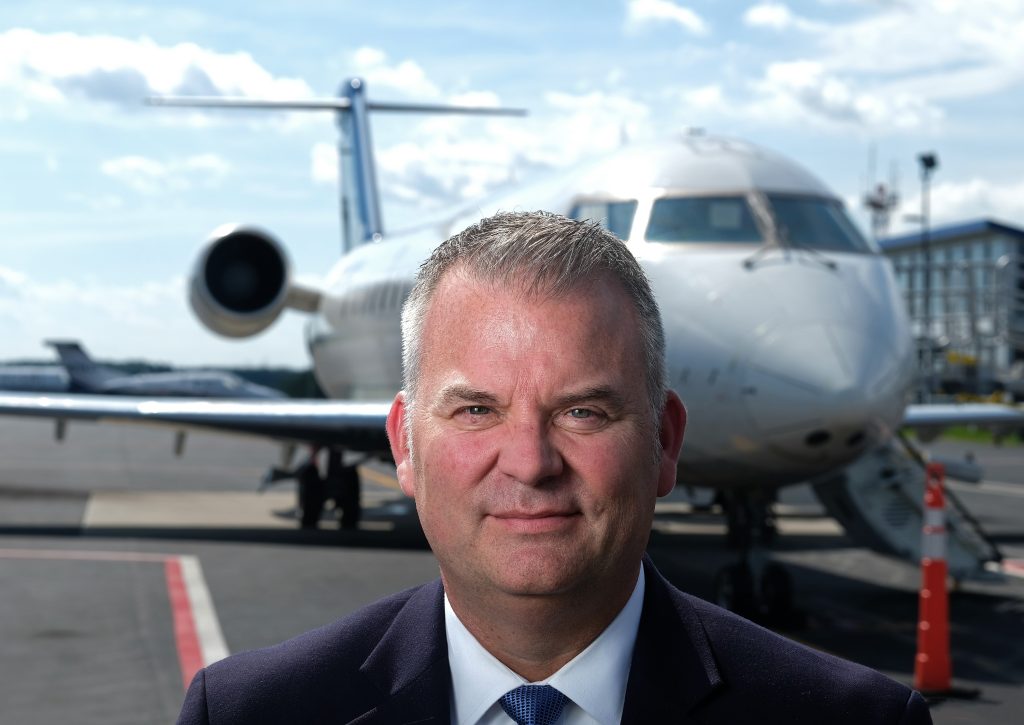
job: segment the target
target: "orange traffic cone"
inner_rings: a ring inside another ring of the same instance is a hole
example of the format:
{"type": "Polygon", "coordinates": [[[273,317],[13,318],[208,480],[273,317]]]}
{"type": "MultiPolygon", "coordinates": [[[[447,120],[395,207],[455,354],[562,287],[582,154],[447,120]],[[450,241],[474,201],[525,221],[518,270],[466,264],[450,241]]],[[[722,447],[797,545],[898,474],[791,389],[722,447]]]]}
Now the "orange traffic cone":
{"type": "Polygon", "coordinates": [[[976,690],[952,687],[948,594],[947,587],[948,569],[946,560],[947,542],[944,485],[944,466],[938,463],[929,463],[926,467],[926,477],[924,499],[924,519],[922,537],[922,582],[919,598],[919,614],[914,675],[914,687],[925,696],[956,697],[975,697],[980,693],[976,690]]]}

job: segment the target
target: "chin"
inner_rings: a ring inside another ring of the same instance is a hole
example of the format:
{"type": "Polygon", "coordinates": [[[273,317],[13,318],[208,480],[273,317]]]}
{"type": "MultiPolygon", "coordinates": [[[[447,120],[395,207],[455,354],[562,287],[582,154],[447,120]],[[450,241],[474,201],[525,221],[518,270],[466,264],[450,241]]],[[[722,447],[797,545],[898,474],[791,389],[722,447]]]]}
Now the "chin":
{"type": "Polygon", "coordinates": [[[548,596],[566,593],[576,587],[580,581],[586,579],[585,571],[581,571],[579,558],[566,551],[554,552],[518,552],[504,560],[501,570],[495,571],[495,581],[506,593],[524,596],[548,596]]]}

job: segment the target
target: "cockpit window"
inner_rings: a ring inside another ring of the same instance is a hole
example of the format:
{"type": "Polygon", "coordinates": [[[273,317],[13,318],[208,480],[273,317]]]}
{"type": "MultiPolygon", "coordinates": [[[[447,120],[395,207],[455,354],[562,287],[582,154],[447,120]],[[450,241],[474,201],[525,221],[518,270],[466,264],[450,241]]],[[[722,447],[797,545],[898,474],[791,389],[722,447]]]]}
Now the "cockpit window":
{"type": "Polygon", "coordinates": [[[581,201],[574,205],[570,214],[572,218],[580,220],[588,220],[596,222],[623,240],[628,239],[637,207],[637,203],[634,199],[626,201],[581,201]]]}
{"type": "Polygon", "coordinates": [[[762,237],[746,199],[742,196],[708,196],[704,197],[680,197],[655,199],[645,237],[648,241],[665,242],[758,243],[762,237]]]}
{"type": "Polygon", "coordinates": [[[767,194],[779,240],[783,246],[805,247],[825,251],[853,252],[868,253],[875,251],[848,217],[841,203],[833,199],[767,194]]]}

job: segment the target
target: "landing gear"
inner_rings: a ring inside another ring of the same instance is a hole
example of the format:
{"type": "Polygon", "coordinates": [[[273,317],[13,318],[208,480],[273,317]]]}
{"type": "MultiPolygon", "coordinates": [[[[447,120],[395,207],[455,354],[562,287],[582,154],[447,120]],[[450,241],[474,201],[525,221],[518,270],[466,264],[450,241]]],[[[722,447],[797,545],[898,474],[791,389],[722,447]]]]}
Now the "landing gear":
{"type": "Polygon", "coordinates": [[[298,484],[298,491],[297,489],[300,526],[304,529],[317,529],[325,505],[327,493],[325,481],[321,477],[315,461],[315,453],[307,463],[303,464],[297,471],[296,479],[298,484]]]}
{"type": "Polygon", "coordinates": [[[773,506],[775,497],[773,492],[768,494],[759,493],[755,495],[744,492],[735,492],[721,495],[721,502],[726,516],[727,526],[727,542],[730,548],[746,551],[759,546],[769,546],[774,542],[777,532],[773,506]]]}
{"type": "Polygon", "coordinates": [[[333,500],[340,527],[344,529],[356,529],[361,518],[361,484],[356,464],[345,465],[342,449],[328,448],[326,477],[321,476],[317,463],[318,449],[313,450],[306,462],[292,472],[276,470],[264,480],[267,484],[293,477],[298,482],[297,497],[300,526],[304,529],[314,529],[318,527],[328,500],[333,500]]]}
{"type": "Polygon", "coordinates": [[[327,486],[334,501],[339,524],[342,529],[353,529],[357,528],[361,515],[361,484],[356,465],[344,465],[342,450],[333,448],[329,450],[327,468],[327,486]]]}
{"type": "Polygon", "coordinates": [[[782,565],[767,560],[766,547],[774,541],[777,532],[772,506],[775,496],[743,491],[727,494],[723,499],[727,523],[727,540],[730,546],[740,551],[739,561],[722,568],[715,577],[715,600],[717,604],[745,617],[770,625],[788,625],[799,621],[799,616],[793,605],[793,586],[791,577],[782,565]]]}

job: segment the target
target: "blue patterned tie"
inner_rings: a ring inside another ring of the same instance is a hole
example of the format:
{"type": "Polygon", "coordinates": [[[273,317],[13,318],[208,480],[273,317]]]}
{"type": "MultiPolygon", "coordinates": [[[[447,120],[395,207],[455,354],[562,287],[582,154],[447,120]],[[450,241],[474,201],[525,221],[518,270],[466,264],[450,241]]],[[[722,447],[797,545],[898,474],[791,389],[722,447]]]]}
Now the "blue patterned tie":
{"type": "Polygon", "coordinates": [[[501,699],[501,704],[505,712],[519,725],[551,725],[558,719],[567,700],[565,695],[550,685],[524,685],[506,693],[501,699]]]}

